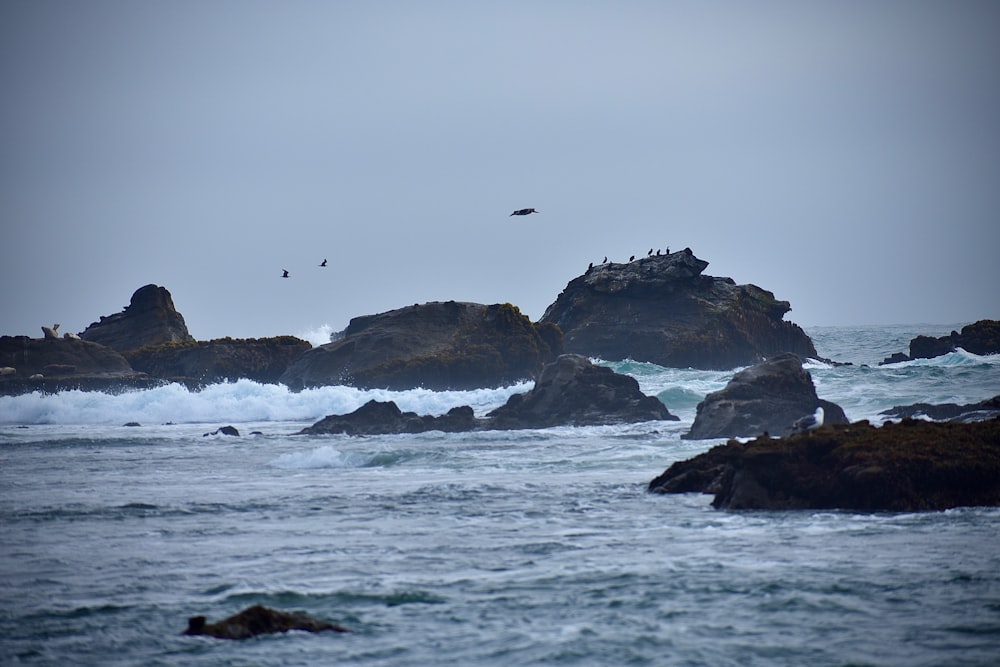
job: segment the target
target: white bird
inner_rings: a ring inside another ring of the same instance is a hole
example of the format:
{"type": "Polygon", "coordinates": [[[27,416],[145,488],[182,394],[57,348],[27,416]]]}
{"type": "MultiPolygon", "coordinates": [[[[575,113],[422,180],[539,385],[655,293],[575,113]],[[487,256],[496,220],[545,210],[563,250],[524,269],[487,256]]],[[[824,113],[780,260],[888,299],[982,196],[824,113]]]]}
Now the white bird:
{"type": "Polygon", "coordinates": [[[816,429],[823,425],[824,419],[824,410],[822,406],[818,406],[813,414],[801,418],[794,422],[790,427],[790,434],[804,432],[808,432],[816,429]]]}

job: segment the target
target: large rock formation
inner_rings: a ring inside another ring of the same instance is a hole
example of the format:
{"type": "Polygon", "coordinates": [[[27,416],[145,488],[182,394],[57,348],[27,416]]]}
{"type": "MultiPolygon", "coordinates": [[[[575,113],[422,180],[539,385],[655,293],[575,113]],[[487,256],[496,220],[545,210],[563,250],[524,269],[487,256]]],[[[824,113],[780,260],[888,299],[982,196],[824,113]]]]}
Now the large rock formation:
{"type": "Polygon", "coordinates": [[[805,416],[813,414],[817,407],[824,407],[824,424],[842,424],[848,422],[846,415],[837,404],[818,398],[810,373],[802,368],[802,359],[795,354],[784,353],[736,373],[724,389],[708,394],[698,406],[695,419],[690,430],[681,438],[696,439],[743,437],[754,437],[764,433],[775,435],[787,435],[796,421],[805,416]]]}
{"type": "Polygon", "coordinates": [[[346,628],[317,619],[300,612],[285,612],[268,608],[261,605],[255,605],[221,621],[209,624],[204,616],[190,616],[184,635],[201,635],[224,639],[246,639],[263,634],[283,633],[292,630],[312,632],[331,631],[341,633],[350,631],[346,628]]]}
{"type": "Polygon", "coordinates": [[[115,390],[153,386],[156,382],[143,373],[136,372],[123,355],[108,347],[76,338],[32,338],[25,336],[2,336],[0,340],[0,365],[7,370],[0,375],[0,395],[15,395],[34,391],[51,392],[73,389],[96,390],[115,390]]]}
{"type": "Polygon", "coordinates": [[[236,380],[244,378],[263,383],[276,383],[289,366],[311,347],[308,342],[291,336],[280,336],[271,338],[255,339],[238,339],[226,338],[209,341],[187,341],[140,348],[124,353],[133,368],[157,377],[169,379],[183,379],[203,384],[236,380]]]}
{"type": "Polygon", "coordinates": [[[699,492],[714,493],[713,507],[729,509],[840,509],[867,511],[906,511],[939,510],[962,506],[999,506],[1000,498],[1000,419],[968,424],[927,422],[908,419],[877,428],[864,421],[847,425],[825,426],[813,432],[779,440],[762,437],[746,443],[730,441],[690,460],[676,463],[649,484],[651,493],[699,492]]]}
{"type": "Polygon", "coordinates": [[[909,355],[896,353],[883,360],[880,365],[889,364],[924,358],[928,359],[947,354],[961,348],[976,355],[1000,354],[1000,320],[981,320],[962,328],[961,332],[953,331],[947,336],[935,337],[919,335],[910,340],[909,355]]]}
{"type": "Polygon", "coordinates": [[[437,390],[506,386],[535,376],[543,365],[561,353],[561,333],[552,325],[535,325],[514,306],[507,304],[487,305],[449,301],[416,305],[375,315],[353,318],[341,339],[306,351],[281,377],[280,381],[294,389],[315,386],[342,384],[368,388],[386,388],[400,390],[421,387],[437,390]]]}
{"type": "Polygon", "coordinates": [[[352,413],[345,415],[330,415],[299,433],[306,434],[347,434],[351,435],[423,432],[433,430],[454,432],[543,428],[566,425],[576,426],[627,423],[657,420],[677,420],[658,399],[642,394],[635,379],[593,364],[585,358],[575,355],[564,355],[545,367],[529,392],[511,396],[505,405],[491,412],[485,418],[475,418],[471,406],[455,407],[443,416],[420,416],[413,412],[403,412],[392,402],[371,401],[352,413]]]}
{"type": "Polygon", "coordinates": [[[601,264],[572,280],[540,320],[558,325],[563,330],[565,351],[610,360],[630,359],[650,362],[669,367],[690,367],[702,369],[726,369],[753,364],[776,353],[791,352],[810,357],[817,357],[813,343],[800,327],[781,318],[790,310],[789,302],[776,300],[772,293],[752,285],[736,285],[732,279],[701,275],[708,264],[687,250],[645,258],[625,264],[601,264]]]}
{"type": "Polygon", "coordinates": [[[133,294],[129,305],[121,312],[107,317],[102,316],[99,321],[91,324],[79,335],[82,339],[110,347],[121,352],[132,350],[147,346],[195,340],[188,332],[183,316],[175,309],[170,293],[165,288],[151,284],[140,288],[133,294]]]}

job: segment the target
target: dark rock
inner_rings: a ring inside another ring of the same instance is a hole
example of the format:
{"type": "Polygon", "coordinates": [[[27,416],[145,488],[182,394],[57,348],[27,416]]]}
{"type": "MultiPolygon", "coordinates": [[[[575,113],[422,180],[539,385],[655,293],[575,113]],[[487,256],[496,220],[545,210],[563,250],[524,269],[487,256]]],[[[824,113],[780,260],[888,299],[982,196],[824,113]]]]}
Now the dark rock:
{"type": "Polygon", "coordinates": [[[675,464],[649,484],[649,491],[660,493],[699,491],[715,493],[713,507],[728,509],[843,509],[861,511],[907,511],[940,510],[962,506],[1000,506],[1000,419],[969,424],[924,422],[909,419],[875,428],[865,421],[847,425],[824,426],[816,431],[779,440],[764,437],[745,443],[730,441],[692,459],[675,464]]]}
{"type": "Polygon", "coordinates": [[[923,416],[936,421],[957,421],[961,422],[984,421],[1000,415],[1000,395],[977,403],[960,405],[956,404],[938,404],[918,403],[906,406],[897,406],[881,412],[880,415],[899,418],[911,418],[923,416]]]}
{"type": "Polygon", "coordinates": [[[343,384],[367,388],[384,388],[402,390],[419,387],[438,390],[506,386],[535,376],[546,362],[555,358],[561,351],[561,334],[553,325],[535,325],[514,306],[507,304],[487,305],[449,301],[429,303],[352,319],[342,338],[307,351],[281,375],[280,381],[292,388],[343,384]]]}
{"type": "Polygon", "coordinates": [[[238,339],[226,338],[209,341],[188,341],[145,347],[124,353],[133,368],[157,377],[174,379],[186,378],[203,383],[213,383],[238,380],[243,378],[262,383],[276,383],[289,366],[311,347],[309,342],[291,336],[281,336],[272,338],[250,339],[238,339]]]}
{"type": "Polygon", "coordinates": [[[101,317],[100,321],[91,324],[79,335],[84,340],[105,345],[121,352],[137,349],[142,347],[174,342],[181,342],[193,340],[188,331],[183,317],[175,308],[170,294],[165,288],[150,284],[141,288],[134,293],[128,306],[122,312],[106,317],[101,317]]]}
{"type": "Polygon", "coordinates": [[[203,635],[223,639],[245,639],[264,634],[282,633],[292,630],[312,632],[331,631],[341,633],[350,631],[346,628],[314,618],[299,612],[282,612],[259,605],[255,605],[221,621],[209,624],[204,616],[189,617],[188,626],[183,635],[203,635]]]}
{"type": "Polygon", "coordinates": [[[556,324],[563,331],[565,351],[610,360],[630,359],[651,362],[668,367],[690,367],[702,369],[726,369],[753,364],[781,352],[792,352],[809,357],[818,357],[813,343],[801,328],[782,319],[790,309],[789,302],[776,300],[772,293],[753,285],[736,285],[732,279],[701,275],[708,263],[685,251],[649,257],[625,264],[603,264],[572,280],[544,314],[541,321],[556,324]]]}
{"type": "Polygon", "coordinates": [[[238,437],[240,436],[239,430],[229,424],[216,430],[212,432],[203,434],[203,437],[218,435],[222,435],[238,437]]]}
{"type": "Polygon", "coordinates": [[[332,415],[299,432],[303,434],[325,434],[342,433],[352,435],[402,433],[413,433],[434,430],[449,432],[543,428],[564,425],[596,425],[661,420],[677,420],[657,398],[643,395],[633,377],[618,374],[606,367],[596,366],[586,359],[575,355],[563,355],[544,368],[531,391],[511,396],[506,404],[483,418],[476,418],[470,406],[455,407],[443,416],[420,416],[412,412],[401,412],[394,402],[370,401],[354,412],[346,415],[332,415]]]}
{"type": "Polygon", "coordinates": [[[126,423],[122,426],[127,427],[140,427],[141,425],[139,422],[131,421],[126,423]]]}
{"type": "Polygon", "coordinates": [[[765,433],[776,435],[788,435],[791,431],[791,425],[804,416],[813,414],[817,407],[824,407],[824,424],[841,424],[849,422],[841,407],[831,402],[818,398],[810,375],[802,366],[802,359],[795,354],[784,353],[736,373],[724,389],[708,394],[698,406],[695,419],[689,432],[681,436],[686,439],[700,439],[740,437],[753,437],[765,433]]]}
{"type": "Polygon", "coordinates": [[[30,338],[26,336],[1,336],[0,341],[0,364],[15,368],[15,373],[3,376],[3,380],[17,378],[25,378],[38,374],[45,376],[80,375],[113,375],[124,376],[135,375],[135,371],[121,354],[105,346],[77,339],[53,338],[30,338]]]}
{"type": "Polygon", "coordinates": [[[495,429],[545,428],[562,425],[582,426],[662,420],[678,420],[658,398],[643,395],[635,378],[616,373],[612,369],[594,364],[584,356],[565,354],[544,368],[529,392],[511,397],[505,405],[494,410],[487,415],[495,429]]]}
{"type": "Polygon", "coordinates": [[[948,336],[934,337],[919,335],[910,340],[908,356],[901,353],[896,353],[882,361],[881,365],[922,358],[933,358],[947,354],[960,348],[977,355],[1000,354],[1000,320],[981,320],[963,327],[961,332],[952,331],[948,336]]]}

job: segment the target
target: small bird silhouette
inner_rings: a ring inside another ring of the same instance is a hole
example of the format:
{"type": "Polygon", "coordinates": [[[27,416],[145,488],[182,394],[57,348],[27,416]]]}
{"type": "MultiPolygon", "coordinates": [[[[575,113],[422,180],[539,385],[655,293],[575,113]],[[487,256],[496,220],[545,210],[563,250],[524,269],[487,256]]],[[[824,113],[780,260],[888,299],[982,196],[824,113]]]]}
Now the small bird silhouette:
{"type": "Polygon", "coordinates": [[[635,260],[635,256],[633,255],[631,256],[630,257],[629,262],[631,262],[635,260]]]}
{"type": "Polygon", "coordinates": [[[289,277],[289,273],[288,270],[284,270],[283,268],[283,275],[280,277],[287,278],[289,277]]]}
{"type": "Polygon", "coordinates": [[[608,261],[608,260],[607,256],[605,256],[602,263],[607,263],[608,261]]]}
{"type": "Polygon", "coordinates": [[[648,251],[647,256],[648,257],[653,255],[653,250],[652,248],[648,251]]]}
{"type": "Polygon", "coordinates": [[[528,215],[534,213],[539,213],[535,208],[527,208],[523,209],[516,210],[509,216],[521,216],[528,215]]]}
{"type": "Polygon", "coordinates": [[[327,265],[327,259],[324,259],[319,266],[322,267],[326,267],[327,265]]]}

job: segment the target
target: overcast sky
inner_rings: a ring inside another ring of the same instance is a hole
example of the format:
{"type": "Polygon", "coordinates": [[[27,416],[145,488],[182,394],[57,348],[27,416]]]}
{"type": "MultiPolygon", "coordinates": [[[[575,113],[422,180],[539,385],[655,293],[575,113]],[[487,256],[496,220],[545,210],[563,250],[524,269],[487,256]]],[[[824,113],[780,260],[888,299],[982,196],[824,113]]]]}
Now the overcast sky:
{"type": "Polygon", "coordinates": [[[706,273],[757,285],[792,303],[787,319],[803,325],[959,323],[1000,316],[1000,2],[516,2],[0,1],[0,334],[41,336],[41,324],[76,331],[125,307],[133,291],[150,282],[167,287],[195,338],[254,337],[343,328],[352,317],[435,300],[513,303],[534,320],[589,263],[687,247],[710,264],[706,273]],[[535,206],[538,215],[509,218],[511,210],[535,206]]]}

